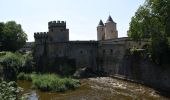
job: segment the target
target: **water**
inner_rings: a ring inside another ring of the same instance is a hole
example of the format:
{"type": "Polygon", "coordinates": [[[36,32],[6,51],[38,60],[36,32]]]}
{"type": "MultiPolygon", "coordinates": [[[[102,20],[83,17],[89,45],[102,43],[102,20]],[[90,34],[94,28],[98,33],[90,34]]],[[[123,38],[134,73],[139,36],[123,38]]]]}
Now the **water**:
{"type": "Polygon", "coordinates": [[[81,82],[81,87],[78,89],[74,90],[70,90],[66,92],[62,93],[57,93],[43,92],[31,88],[32,86],[31,82],[25,81],[18,81],[19,87],[20,85],[23,89],[24,87],[24,93],[30,94],[29,95],[29,100],[167,100],[169,99],[160,95],[154,90],[148,87],[138,84],[125,81],[108,77],[97,77],[99,78],[94,78],[82,79],[81,82]]]}

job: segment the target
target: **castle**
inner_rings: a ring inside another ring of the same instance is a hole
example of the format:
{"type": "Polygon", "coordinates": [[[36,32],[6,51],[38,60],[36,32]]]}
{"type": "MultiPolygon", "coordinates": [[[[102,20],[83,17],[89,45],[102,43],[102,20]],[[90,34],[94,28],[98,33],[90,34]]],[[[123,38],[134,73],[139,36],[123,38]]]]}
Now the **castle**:
{"type": "Polygon", "coordinates": [[[110,15],[104,25],[101,19],[97,27],[97,41],[69,41],[69,29],[66,28],[66,22],[64,21],[52,21],[48,23],[48,32],[40,32],[34,33],[35,43],[34,56],[39,67],[41,67],[40,69],[44,70],[49,69],[55,71],[53,70],[58,70],[62,69],[62,66],[70,65],[75,66],[78,68],[83,67],[88,67],[94,70],[95,71],[103,71],[110,74],[113,74],[117,72],[119,67],[123,66],[123,60],[126,50],[135,45],[135,43],[128,38],[118,38],[118,32],[116,26],[116,24],[111,17],[110,15]]]}
{"type": "Polygon", "coordinates": [[[147,55],[144,55],[145,49],[138,49],[138,54],[142,55],[136,55],[131,52],[130,48],[136,47],[141,48],[145,48],[149,42],[148,40],[143,40],[139,43],[136,42],[127,37],[123,38],[118,38],[118,34],[116,24],[110,16],[104,25],[101,19],[97,27],[97,41],[69,41],[69,29],[66,28],[66,22],[62,21],[53,21],[48,23],[48,27],[49,31],[47,32],[39,32],[34,34],[35,42],[34,50],[33,54],[39,71],[54,72],[60,72],[64,73],[65,69],[72,70],[69,68],[78,68],[87,67],[91,69],[97,73],[104,73],[105,75],[117,77],[122,77],[125,79],[132,80],[140,83],[145,84],[164,90],[169,91],[170,89],[170,70],[169,66],[166,70],[164,68],[151,63],[150,60],[147,60],[147,55]]]}

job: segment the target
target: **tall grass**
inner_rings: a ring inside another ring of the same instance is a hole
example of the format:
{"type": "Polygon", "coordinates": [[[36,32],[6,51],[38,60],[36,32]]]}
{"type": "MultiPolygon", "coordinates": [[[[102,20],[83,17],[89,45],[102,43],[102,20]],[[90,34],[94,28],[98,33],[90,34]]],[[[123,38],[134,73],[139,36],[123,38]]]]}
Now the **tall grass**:
{"type": "Polygon", "coordinates": [[[60,76],[53,74],[26,74],[22,73],[18,75],[18,79],[31,80],[33,84],[33,87],[37,88],[43,91],[61,92],[63,92],[67,90],[71,90],[69,89],[73,90],[79,87],[80,85],[80,84],[79,80],[74,79],[70,78],[61,78],[60,76]]]}

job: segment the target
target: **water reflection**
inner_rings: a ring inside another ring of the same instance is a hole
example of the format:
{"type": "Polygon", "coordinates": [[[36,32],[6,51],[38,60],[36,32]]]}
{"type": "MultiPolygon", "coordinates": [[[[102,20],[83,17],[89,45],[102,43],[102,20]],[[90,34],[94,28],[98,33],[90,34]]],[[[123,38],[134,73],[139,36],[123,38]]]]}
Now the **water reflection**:
{"type": "Polygon", "coordinates": [[[35,90],[31,89],[31,82],[25,81],[18,81],[19,86],[23,87],[25,91],[23,92],[29,94],[29,100],[168,100],[168,98],[163,97],[158,94],[152,89],[139,84],[129,82],[111,78],[107,77],[99,77],[97,78],[82,79],[81,82],[81,86],[80,88],[75,90],[76,91],[70,91],[72,90],[62,93],[58,93],[42,92],[38,90],[35,90]]]}

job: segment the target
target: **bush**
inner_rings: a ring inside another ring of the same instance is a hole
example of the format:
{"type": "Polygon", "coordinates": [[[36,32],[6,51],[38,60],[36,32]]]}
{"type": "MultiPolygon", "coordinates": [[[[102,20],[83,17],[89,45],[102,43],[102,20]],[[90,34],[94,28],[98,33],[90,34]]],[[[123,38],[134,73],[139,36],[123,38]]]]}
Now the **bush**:
{"type": "Polygon", "coordinates": [[[22,55],[20,54],[8,52],[4,52],[6,53],[0,56],[0,64],[3,68],[1,69],[3,69],[4,79],[8,81],[15,80],[16,80],[16,76],[20,67],[22,66],[22,55]]]}
{"type": "Polygon", "coordinates": [[[80,84],[79,80],[74,79],[70,78],[65,78],[62,80],[64,84],[65,84],[67,88],[71,89],[75,89],[79,87],[80,85],[80,84]]]}
{"type": "Polygon", "coordinates": [[[24,55],[23,55],[22,59],[23,59],[22,63],[22,67],[20,68],[20,72],[30,73],[35,70],[34,65],[34,63],[32,53],[28,53],[24,55]]]}
{"type": "Polygon", "coordinates": [[[11,81],[12,82],[1,81],[0,84],[0,100],[19,100],[17,99],[22,100],[20,99],[26,100],[26,96],[19,96],[19,94],[22,90],[22,88],[18,87],[16,83],[17,82],[11,81]]]}
{"type": "Polygon", "coordinates": [[[18,74],[17,79],[22,80],[26,80],[31,81],[32,80],[31,75],[32,74],[26,74],[22,72],[18,74]]]}
{"type": "Polygon", "coordinates": [[[16,80],[16,77],[19,72],[23,72],[28,73],[32,72],[34,70],[33,65],[34,67],[33,58],[31,54],[27,54],[23,55],[19,53],[5,52],[0,52],[0,65],[1,69],[0,67],[1,72],[3,72],[2,74],[4,75],[4,79],[8,81],[15,80],[16,80]]]}
{"type": "Polygon", "coordinates": [[[61,92],[63,92],[67,90],[72,89],[72,90],[77,88],[81,85],[80,84],[79,80],[74,79],[70,78],[62,78],[54,74],[43,74],[45,75],[38,74],[34,74],[36,73],[30,74],[21,73],[18,75],[18,79],[25,80],[27,80],[32,81],[33,85],[33,87],[37,88],[43,91],[61,92]]]}

